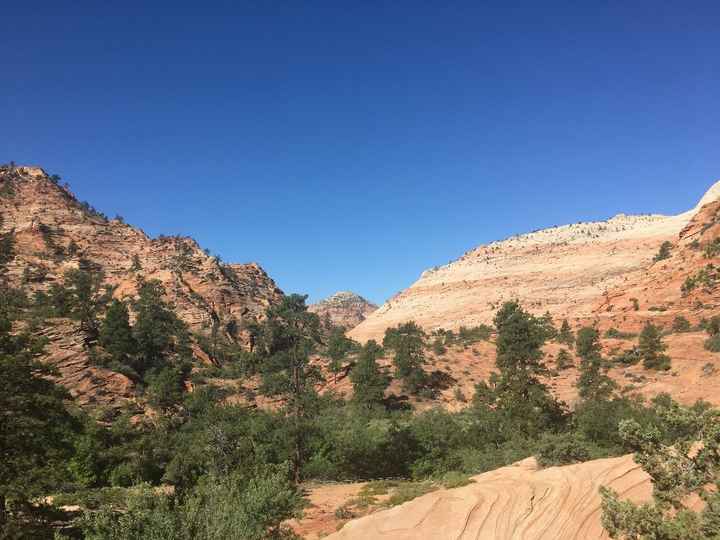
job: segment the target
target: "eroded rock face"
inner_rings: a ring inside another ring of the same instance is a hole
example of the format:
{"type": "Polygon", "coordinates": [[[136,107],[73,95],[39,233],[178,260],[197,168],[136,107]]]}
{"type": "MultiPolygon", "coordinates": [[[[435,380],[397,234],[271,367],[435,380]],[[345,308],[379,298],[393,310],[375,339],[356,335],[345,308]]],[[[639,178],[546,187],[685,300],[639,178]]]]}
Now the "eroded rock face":
{"type": "Polygon", "coordinates": [[[584,540],[609,538],[601,523],[601,500],[598,489],[601,485],[610,487],[622,494],[623,498],[638,502],[651,500],[652,485],[647,474],[628,456],[597,460],[569,466],[540,469],[533,458],[477,476],[474,483],[464,487],[433,492],[399,506],[349,522],[338,532],[329,536],[327,540],[414,540],[418,539],[453,540],[511,540],[515,539],[584,540]]]}
{"type": "Polygon", "coordinates": [[[61,280],[65,270],[88,264],[102,270],[108,283],[117,287],[115,296],[122,298],[132,297],[136,294],[139,280],[159,279],[165,286],[168,298],[174,305],[179,316],[194,330],[208,328],[215,321],[226,323],[234,319],[241,327],[243,320],[262,317],[267,307],[281,298],[282,292],[257,263],[241,264],[224,264],[202,250],[193,239],[185,237],[160,237],[152,240],[141,230],[116,219],[108,220],[84,208],[67,189],[54,184],[40,168],[18,168],[15,176],[7,172],[0,173],[0,209],[3,219],[2,232],[14,230],[16,258],[9,264],[9,278],[14,285],[27,284],[30,289],[45,290],[51,282],[61,280]]]}
{"type": "MultiPolygon", "coordinates": [[[[150,238],[141,230],[125,223],[120,219],[108,219],[77,200],[67,187],[61,186],[41,169],[33,167],[0,168],[0,232],[14,231],[15,258],[8,264],[6,278],[12,286],[23,286],[31,292],[47,290],[53,282],[61,282],[67,270],[80,267],[101,269],[107,283],[115,287],[114,297],[131,299],[136,296],[139,284],[144,280],[158,279],[165,288],[167,298],[181,319],[195,332],[207,332],[214,324],[242,344],[248,344],[248,336],[244,328],[246,323],[262,318],[268,306],[280,300],[282,292],[262,268],[255,263],[243,264],[224,264],[203,250],[193,239],[185,237],[168,237],[150,238]]],[[[81,395],[85,390],[99,398],[105,390],[87,381],[95,372],[87,366],[82,349],[70,344],[52,350],[50,361],[63,350],[72,351],[76,360],[65,359],[61,366],[70,390],[81,395]],[[70,375],[70,365],[75,366],[76,374],[70,375]]],[[[103,372],[107,393],[125,394],[126,381],[120,381],[117,374],[103,372]]],[[[71,339],[59,327],[57,340],[71,339]]]]}
{"type": "Polygon", "coordinates": [[[714,201],[720,192],[720,182],[711,188],[696,208],[678,216],[645,215],[641,216],[619,215],[607,221],[568,225],[542,230],[477,247],[450,264],[425,271],[417,282],[388,301],[352,330],[351,336],[362,341],[381,336],[386,328],[412,319],[428,330],[440,327],[455,329],[461,325],[474,325],[491,322],[493,315],[503,302],[518,298],[526,308],[537,314],[548,311],[557,319],[567,318],[575,326],[595,322],[599,316],[598,305],[610,291],[621,290],[653,265],[653,258],[664,241],[678,242],[679,235],[705,205],[714,201]]]}
{"type": "Polygon", "coordinates": [[[100,408],[111,411],[136,403],[135,383],[129,378],[122,374],[94,365],[88,355],[88,351],[84,346],[84,337],[77,322],[64,319],[54,319],[49,322],[39,335],[47,339],[43,361],[57,369],[57,382],[66,387],[76,404],[82,407],[100,408]]]}
{"type": "Polygon", "coordinates": [[[349,330],[362,322],[373,312],[377,309],[376,305],[369,302],[361,296],[349,291],[341,291],[315,304],[309,306],[309,310],[318,314],[323,321],[327,317],[335,326],[342,326],[349,330]]]}

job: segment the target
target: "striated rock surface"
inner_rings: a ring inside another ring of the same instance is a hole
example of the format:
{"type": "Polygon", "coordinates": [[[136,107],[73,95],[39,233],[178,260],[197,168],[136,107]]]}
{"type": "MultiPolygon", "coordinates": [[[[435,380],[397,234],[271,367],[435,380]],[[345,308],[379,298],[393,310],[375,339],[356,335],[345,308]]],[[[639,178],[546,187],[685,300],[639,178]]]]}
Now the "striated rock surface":
{"type": "Polygon", "coordinates": [[[653,258],[664,241],[678,242],[679,235],[707,203],[713,203],[720,195],[720,183],[716,183],[705,195],[696,208],[677,216],[647,215],[636,216],[620,215],[606,221],[566,225],[515,236],[475,248],[450,264],[428,270],[414,284],[388,301],[352,330],[351,336],[362,341],[380,337],[386,328],[413,319],[428,331],[440,327],[454,329],[462,325],[474,325],[491,322],[494,313],[503,302],[518,298],[525,307],[538,314],[548,311],[557,319],[568,318],[575,326],[595,321],[598,317],[598,305],[609,291],[621,289],[653,265],[653,258]]]}
{"type": "Polygon", "coordinates": [[[335,326],[342,326],[348,329],[353,328],[366,319],[368,315],[374,312],[378,307],[374,304],[369,302],[361,296],[349,291],[340,291],[325,299],[315,304],[309,306],[309,310],[318,314],[322,320],[328,318],[335,326]]]}
{"type": "Polygon", "coordinates": [[[533,458],[477,476],[474,483],[464,487],[433,492],[399,506],[349,522],[337,533],[327,536],[327,540],[417,540],[422,539],[445,540],[589,540],[610,538],[601,526],[601,501],[598,491],[600,486],[610,486],[624,497],[636,502],[650,500],[653,487],[646,473],[628,456],[597,460],[569,466],[540,469],[533,458]]]}

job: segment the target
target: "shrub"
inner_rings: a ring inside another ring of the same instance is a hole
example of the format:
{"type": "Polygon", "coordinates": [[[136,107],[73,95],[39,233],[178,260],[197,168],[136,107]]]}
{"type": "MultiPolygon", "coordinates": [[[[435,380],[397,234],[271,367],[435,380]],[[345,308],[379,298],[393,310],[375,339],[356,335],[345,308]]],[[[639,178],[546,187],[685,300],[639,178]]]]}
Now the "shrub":
{"type": "Polygon", "coordinates": [[[301,505],[301,496],[295,487],[289,483],[287,467],[267,467],[249,475],[239,472],[232,473],[224,478],[211,476],[202,478],[195,490],[184,499],[155,493],[148,485],[130,493],[125,503],[125,509],[107,505],[99,511],[86,513],[81,524],[87,540],[233,540],[239,538],[246,540],[266,540],[270,538],[293,538],[281,525],[283,521],[296,515],[301,505]]]}
{"type": "Polygon", "coordinates": [[[709,362],[703,366],[702,371],[703,376],[711,376],[715,374],[716,372],[716,368],[714,364],[709,362]]]}
{"type": "Polygon", "coordinates": [[[704,250],[704,256],[707,258],[712,258],[720,255],[720,238],[715,238],[712,242],[707,245],[704,250]]]}
{"type": "Polygon", "coordinates": [[[613,362],[626,365],[634,365],[638,363],[641,359],[640,353],[637,347],[633,347],[625,351],[622,351],[612,358],[613,362]]]}
{"type": "Polygon", "coordinates": [[[628,332],[623,332],[619,330],[614,327],[610,327],[605,333],[604,336],[605,338],[622,339],[631,339],[637,336],[636,334],[628,332]]]}
{"type": "Polygon", "coordinates": [[[652,261],[657,262],[668,259],[670,257],[673,246],[670,241],[664,241],[661,245],[657,254],[654,257],[652,261]]]}
{"type": "Polygon", "coordinates": [[[536,456],[538,463],[543,467],[564,465],[586,461],[592,458],[592,452],[590,448],[590,444],[574,433],[548,434],[541,439],[536,456]]]}
{"type": "Polygon", "coordinates": [[[384,504],[385,506],[390,507],[396,506],[404,503],[431,492],[437,490],[438,486],[428,481],[423,482],[404,482],[395,488],[390,496],[384,504]]]}
{"type": "Polygon", "coordinates": [[[709,291],[713,289],[720,278],[720,271],[714,264],[710,263],[698,271],[693,275],[687,277],[681,288],[681,291],[684,297],[700,285],[705,289],[709,291]]]}
{"type": "Polygon", "coordinates": [[[561,349],[558,354],[556,360],[556,370],[562,370],[567,369],[574,366],[574,362],[572,357],[569,352],[565,349],[561,349]]]}
{"type": "Polygon", "coordinates": [[[461,487],[474,483],[474,480],[470,478],[468,474],[462,472],[456,471],[450,471],[441,476],[440,482],[444,488],[449,489],[461,487]]]}
{"type": "Polygon", "coordinates": [[[559,331],[555,339],[559,343],[567,345],[568,347],[572,347],[575,341],[575,337],[566,318],[562,323],[559,331]]]}
{"type": "Polygon", "coordinates": [[[688,319],[681,315],[677,315],[673,321],[672,327],[672,331],[678,333],[687,332],[691,330],[691,325],[688,319]]]}
{"type": "Polygon", "coordinates": [[[720,334],[716,334],[708,338],[704,343],[704,348],[709,351],[717,353],[720,352],[720,334]]]}

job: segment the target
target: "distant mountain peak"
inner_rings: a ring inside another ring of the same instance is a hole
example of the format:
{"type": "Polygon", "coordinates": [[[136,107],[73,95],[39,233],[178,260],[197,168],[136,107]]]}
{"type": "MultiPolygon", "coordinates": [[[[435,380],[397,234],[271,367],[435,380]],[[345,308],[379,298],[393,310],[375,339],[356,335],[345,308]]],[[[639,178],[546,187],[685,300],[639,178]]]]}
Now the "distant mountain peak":
{"type": "Polygon", "coordinates": [[[376,305],[370,302],[361,296],[351,291],[339,291],[315,304],[311,305],[309,309],[323,318],[328,316],[333,324],[350,329],[358,325],[371,313],[377,309],[376,305]]]}

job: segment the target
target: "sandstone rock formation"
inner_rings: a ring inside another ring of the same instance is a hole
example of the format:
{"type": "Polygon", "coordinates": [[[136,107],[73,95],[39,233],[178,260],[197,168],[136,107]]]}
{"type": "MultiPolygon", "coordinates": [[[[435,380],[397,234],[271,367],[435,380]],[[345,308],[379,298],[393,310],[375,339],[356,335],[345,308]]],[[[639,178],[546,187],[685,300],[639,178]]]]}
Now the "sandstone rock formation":
{"type": "MultiPolygon", "coordinates": [[[[102,271],[107,283],[115,287],[116,298],[134,298],[141,280],[160,279],[175,310],[194,332],[207,333],[214,327],[240,343],[248,343],[246,323],[263,317],[267,307],[281,298],[282,292],[258,264],[225,264],[202,249],[193,239],[185,237],[160,237],[153,240],[141,230],[125,223],[120,218],[108,219],[85,203],[80,203],[68,189],[37,167],[3,167],[0,171],[0,233],[13,232],[15,257],[9,264],[6,279],[14,286],[23,286],[31,292],[47,290],[52,283],[62,281],[64,272],[75,267],[93,268],[102,271]]],[[[129,380],[119,381],[121,375],[104,372],[96,378],[97,370],[89,368],[86,352],[59,328],[48,349],[50,359],[57,364],[63,376],[61,380],[76,395],[91,393],[91,388],[97,388],[93,396],[85,396],[88,401],[127,397],[129,380]],[[103,378],[108,380],[102,384],[96,382],[103,378]]]]}
{"type": "Polygon", "coordinates": [[[589,540],[609,538],[600,521],[601,512],[598,488],[602,485],[612,487],[624,497],[637,502],[649,500],[653,488],[646,473],[628,456],[597,460],[569,466],[540,469],[533,458],[474,477],[475,482],[464,487],[433,492],[399,506],[349,522],[337,533],[327,536],[327,540],[413,540],[422,539],[445,540],[518,540],[522,539],[543,540],[589,540]]]}
{"type": "Polygon", "coordinates": [[[310,306],[309,310],[318,314],[323,321],[327,318],[335,325],[344,327],[348,330],[355,327],[363,321],[373,312],[377,309],[376,305],[369,302],[361,296],[349,291],[340,291],[325,299],[317,303],[310,306]]]}
{"type": "Polygon", "coordinates": [[[352,331],[351,336],[362,341],[380,337],[386,328],[413,319],[427,330],[443,327],[450,329],[490,322],[497,308],[508,299],[519,299],[525,307],[538,314],[548,311],[556,318],[568,318],[575,326],[598,320],[598,305],[609,291],[622,289],[653,265],[653,258],[664,241],[677,242],[680,234],[704,206],[717,200],[720,195],[720,183],[716,183],[705,195],[696,208],[677,216],[647,215],[637,216],[619,215],[607,221],[566,225],[515,236],[475,248],[450,264],[425,271],[417,282],[385,303],[352,331]]]}

